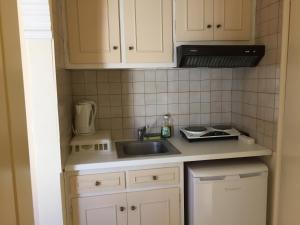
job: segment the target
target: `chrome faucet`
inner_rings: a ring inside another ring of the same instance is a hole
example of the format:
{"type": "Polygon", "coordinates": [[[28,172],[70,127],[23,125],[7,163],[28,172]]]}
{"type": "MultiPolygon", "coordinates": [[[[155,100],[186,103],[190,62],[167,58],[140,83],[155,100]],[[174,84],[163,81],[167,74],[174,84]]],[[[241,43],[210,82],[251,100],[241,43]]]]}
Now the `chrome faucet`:
{"type": "Polygon", "coordinates": [[[144,139],[144,137],[146,133],[147,127],[145,126],[143,127],[138,129],[138,139],[139,141],[143,141],[144,139]]]}

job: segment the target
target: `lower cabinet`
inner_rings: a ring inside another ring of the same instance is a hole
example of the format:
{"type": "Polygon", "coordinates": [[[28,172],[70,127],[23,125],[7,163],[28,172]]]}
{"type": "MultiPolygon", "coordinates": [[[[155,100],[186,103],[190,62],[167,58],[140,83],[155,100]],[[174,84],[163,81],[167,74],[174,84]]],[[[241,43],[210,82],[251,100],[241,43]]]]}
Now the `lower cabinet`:
{"type": "Polygon", "coordinates": [[[179,189],[177,188],[170,189],[163,189],[148,191],[136,192],[128,193],[127,196],[128,208],[128,225],[180,225],[180,212],[179,189]]]}
{"type": "Polygon", "coordinates": [[[117,194],[98,196],[78,198],[72,200],[72,205],[73,225],[127,225],[127,212],[126,208],[127,206],[126,197],[126,193],[120,193],[122,194],[117,194]]]}
{"type": "Polygon", "coordinates": [[[89,197],[77,198],[72,200],[73,221],[73,225],[180,225],[180,197],[179,188],[168,188],[166,189],[161,189],[117,194],[89,197]]]}

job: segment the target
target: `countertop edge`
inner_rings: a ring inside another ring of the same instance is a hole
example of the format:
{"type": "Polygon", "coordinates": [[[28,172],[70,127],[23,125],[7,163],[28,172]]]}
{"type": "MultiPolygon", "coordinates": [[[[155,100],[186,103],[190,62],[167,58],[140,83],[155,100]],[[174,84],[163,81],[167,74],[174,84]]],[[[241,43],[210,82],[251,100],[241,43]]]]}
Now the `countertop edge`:
{"type": "Polygon", "coordinates": [[[67,172],[71,172],[83,170],[91,170],[115,168],[146,165],[151,165],[171,163],[181,163],[195,161],[215,160],[220,159],[240,158],[251,157],[268,156],[272,155],[272,151],[268,149],[262,149],[264,150],[250,151],[244,151],[228,153],[212,154],[199,155],[181,156],[180,155],[176,156],[167,157],[161,158],[154,158],[146,159],[148,158],[136,159],[131,159],[120,161],[105,162],[93,163],[80,164],[72,165],[66,165],[64,171],[67,172]]]}

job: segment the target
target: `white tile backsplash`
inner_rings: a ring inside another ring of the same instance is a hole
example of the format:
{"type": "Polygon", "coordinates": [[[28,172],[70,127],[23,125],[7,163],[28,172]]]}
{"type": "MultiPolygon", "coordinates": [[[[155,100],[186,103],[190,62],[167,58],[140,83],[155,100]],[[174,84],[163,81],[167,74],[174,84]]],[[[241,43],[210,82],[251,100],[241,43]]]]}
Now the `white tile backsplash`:
{"type": "Polygon", "coordinates": [[[167,113],[171,114],[175,125],[180,127],[195,124],[202,124],[231,123],[230,119],[231,107],[232,69],[208,69],[192,69],[128,70],[124,70],[72,71],[72,82],[73,98],[74,102],[79,99],[90,98],[95,100],[98,104],[97,123],[97,129],[107,129],[112,130],[115,137],[135,135],[136,132],[125,133],[128,129],[133,130],[146,124],[152,126],[154,130],[159,130],[163,115],[167,113]],[[218,112],[213,116],[210,114],[218,112]]]}
{"type": "Polygon", "coordinates": [[[266,45],[266,55],[257,68],[233,69],[232,92],[232,123],[239,128],[244,130],[257,139],[258,143],[275,150],[277,122],[278,117],[278,108],[279,70],[280,42],[281,22],[281,0],[257,0],[256,19],[256,43],[266,45]]]}

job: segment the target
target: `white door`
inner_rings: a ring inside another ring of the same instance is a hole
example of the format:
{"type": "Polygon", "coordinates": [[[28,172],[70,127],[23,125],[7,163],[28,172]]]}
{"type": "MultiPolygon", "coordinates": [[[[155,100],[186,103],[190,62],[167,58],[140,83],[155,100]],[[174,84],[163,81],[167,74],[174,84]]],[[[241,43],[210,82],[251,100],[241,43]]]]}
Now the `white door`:
{"type": "Polygon", "coordinates": [[[213,40],[214,21],[213,10],[213,6],[214,4],[213,0],[176,0],[176,41],[196,41],[209,40],[213,40]]]}
{"type": "Polygon", "coordinates": [[[253,0],[214,0],[214,40],[250,40],[252,35],[253,5],[253,0]]]}
{"type": "Polygon", "coordinates": [[[126,193],[116,194],[100,196],[93,197],[89,197],[73,199],[72,203],[73,225],[127,225],[127,214],[126,193]]]}
{"type": "Polygon", "coordinates": [[[74,64],[91,64],[114,63],[120,63],[120,42],[119,19],[119,1],[117,0],[71,0],[66,0],[65,11],[66,9],[66,21],[68,44],[69,63],[74,64]]]}
{"type": "Polygon", "coordinates": [[[172,0],[126,0],[124,3],[124,20],[125,30],[124,28],[125,35],[126,63],[171,63],[173,59],[172,18],[172,0]]]}
{"type": "Polygon", "coordinates": [[[0,0],[0,144],[1,142],[0,151],[0,225],[28,225],[34,224],[33,199],[31,187],[31,183],[29,157],[29,151],[27,135],[27,129],[25,107],[25,99],[23,85],[23,72],[21,59],[20,36],[19,32],[18,9],[17,0],[0,0]]]}
{"type": "MultiPolygon", "coordinates": [[[[286,76],[285,95],[284,109],[282,137],[281,156],[282,161],[280,181],[279,221],[279,225],[300,225],[300,181],[299,177],[300,167],[300,137],[299,133],[300,125],[300,106],[299,102],[300,90],[300,61],[299,63],[300,55],[300,32],[299,28],[300,14],[300,0],[292,0],[290,7],[290,17],[289,38],[288,43],[283,41],[282,45],[284,46],[283,51],[284,53],[286,45],[288,48],[288,56],[286,76]]],[[[285,11],[289,9],[289,1],[284,2],[285,7],[284,20],[288,20],[288,15],[285,11]]],[[[280,79],[284,80],[283,73],[280,79]]]]}
{"type": "Polygon", "coordinates": [[[127,193],[128,209],[128,225],[180,225],[179,192],[179,188],[174,188],[170,189],[163,189],[150,191],[146,191],[127,193]]]}

